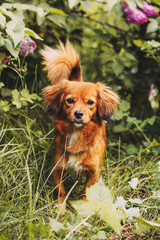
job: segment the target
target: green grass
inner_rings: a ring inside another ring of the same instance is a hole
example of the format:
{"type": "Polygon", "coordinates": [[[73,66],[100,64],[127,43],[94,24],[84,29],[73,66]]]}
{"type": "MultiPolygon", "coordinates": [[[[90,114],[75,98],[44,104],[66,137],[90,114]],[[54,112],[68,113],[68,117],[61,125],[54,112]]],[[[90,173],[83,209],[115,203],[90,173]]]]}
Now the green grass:
{"type": "MultiPolygon", "coordinates": [[[[0,239],[84,239],[122,239],[122,237],[118,237],[109,227],[96,216],[84,219],[79,217],[69,204],[65,208],[57,208],[55,201],[55,188],[50,177],[54,148],[54,130],[52,122],[50,118],[46,117],[40,107],[35,108],[23,111],[17,115],[10,114],[0,115],[0,122],[1,127],[0,136],[0,231],[0,239]],[[56,231],[53,222],[55,219],[62,224],[60,232],[56,231]]],[[[160,172],[158,172],[158,164],[160,157],[159,145],[151,144],[145,148],[140,146],[138,154],[130,155],[126,155],[127,144],[118,139],[114,142],[115,139],[110,139],[113,143],[109,142],[102,170],[102,176],[106,185],[111,189],[114,197],[121,196],[125,199],[133,198],[137,198],[141,199],[143,203],[139,206],[142,216],[148,220],[157,221],[160,217],[160,189],[159,185],[160,179],[160,172]],[[135,191],[130,187],[129,182],[134,177],[139,178],[139,183],[135,191]]],[[[158,239],[158,234],[160,234],[159,228],[151,228],[142,236],[136,234],[131,230],[135,228],[135,220],[131,221],[127,220],[124,224],[123,239],[127,239],[127,235],[133,236],[133,239],[158,239]]],[[[73,173],[66,181],[68,185],[68,190],[72,189],[69,199],[71,200],[80,198],[83,188],[84,178],[79,175],[77,185],[73,173]]],[[[69,172],[67,177],[71,175],[69,172]]]]}

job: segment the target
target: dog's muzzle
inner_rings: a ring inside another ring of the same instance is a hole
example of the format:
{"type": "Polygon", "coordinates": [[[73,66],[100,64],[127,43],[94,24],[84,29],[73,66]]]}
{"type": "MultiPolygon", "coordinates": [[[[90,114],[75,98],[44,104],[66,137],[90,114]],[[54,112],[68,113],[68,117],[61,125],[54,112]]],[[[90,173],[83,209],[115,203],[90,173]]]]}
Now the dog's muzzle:
{"type": "Polygon", "coordinates": [[[74,126],[78,128],[82,127],[83,125],[82,121],[80,120],[83,118],[84,114],[82,111],[75,111],[74,114],[75,119],[74,126]]]}
{"type": "Polygon", "coordinates": [[[77,120],[81,120],[84,114],[82,111],[75,111],[74,114],[75,119],[77,120]]]}

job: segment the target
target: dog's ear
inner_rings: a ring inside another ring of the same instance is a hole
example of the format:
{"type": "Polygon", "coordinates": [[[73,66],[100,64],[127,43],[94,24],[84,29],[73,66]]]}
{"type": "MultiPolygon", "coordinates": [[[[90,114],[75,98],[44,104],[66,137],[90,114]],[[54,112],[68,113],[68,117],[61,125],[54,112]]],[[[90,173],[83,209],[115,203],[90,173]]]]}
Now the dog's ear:
{"type": "Polygon", "coordinates": [[[109,119],[113,113],[115,109],[117,104],[119,103],[119,99],[118,95],[114,92],[108,87],[103,84],[98,82],[96,85],[97,85],[98,97],[98,117],[103,120],[109,120],[109,119]]]}
{"type": "Polygon", "coordinates": [[[55,115],[59,114],[62,108],[63,95],[64,91],[64,86],[63,82],[60,82],[54,85],[49,86],[45,88],[44,89],[42,93],[44,98],[44,102],[46,107],[46,113],[50,115],[55,115]]]}

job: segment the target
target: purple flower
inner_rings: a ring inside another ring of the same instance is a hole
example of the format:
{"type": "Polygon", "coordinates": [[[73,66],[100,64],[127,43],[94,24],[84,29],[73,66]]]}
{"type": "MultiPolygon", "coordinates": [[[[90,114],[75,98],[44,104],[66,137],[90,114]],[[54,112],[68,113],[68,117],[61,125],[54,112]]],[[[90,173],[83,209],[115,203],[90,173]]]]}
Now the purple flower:
{"type": "Polygon", "coordinates": [[[31,41],[26,38],[24,38],[21,42],[20,50],[19,54],[22,56],[24,56],[26,54],[33,53],[37,47],[36,43],[33,41],[31,41]]]}
{"type": "Polygon", "coordinates": [[[147,17],[146,16],[141,10],[138,9],[134,12],[133,10],[131,14],[127,14],[126,17],[126,19],[129,23],[142,24],[148,21],[147,17]]]}
{"type": "Polygon", "coordinates": [[[25,38],[21,41],[20,52],[18,53],[22,56],[24,56],[26,53],[28,45],[28,40],[29,39],[25,38]]]}
{"type": "Polygon", "coordinates": [[[159,15],[159,13],[154,10],[155,7],[151,5],[149,5],[145,0],[144,3],[144,7],[143,12],[145,13],[147,17],[151,17],[159,15]]]}
{"type": "Polygon", "coordinates": [[[36,43],[32,41],[31,42],[30,40],[28,49],[27,53],[31,53],[34,52],[37,47],[36,43]]]}
{"type": "Polygon", "coordinates": [[[124,17],[126,18],[127,22],[132,23],[138,24],[142,24],[148,21],[147,17],[144,12],[139,9],[136,9],[136,11],[134,11],[130,8],[128,4],[124,2],[122,2],[122,4],[124,7],[124,17]]]}
{"type": "Polygon", "coordinates": [[[123,2],[121,3],[124,8],[124,16],[129,23],[142,24],[148,21],[147,17],[151,17],[159,15],[159,13],[154,10],[155,7],[151,5],[149,5],[145,0],[144,2],[144,8],[143,10],[138,8],[137,7],[136,11],[133,11],[126,2],[123,2]]]}

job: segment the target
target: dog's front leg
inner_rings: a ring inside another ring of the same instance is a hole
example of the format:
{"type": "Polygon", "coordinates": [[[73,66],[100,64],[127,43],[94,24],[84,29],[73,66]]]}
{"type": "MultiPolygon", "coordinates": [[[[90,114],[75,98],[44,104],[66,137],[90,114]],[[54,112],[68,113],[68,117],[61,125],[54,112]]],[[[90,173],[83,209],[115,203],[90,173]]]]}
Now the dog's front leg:
{"type": "Polygon", "coordinates": [[[62,181],[63,173],[63,169],[61,168],[57,168],[53,170],[52,175],[53,181],[55,186],[57,186],[58,197],[57,198],[57,203],[60,204],[64,202],[66,194],[63,182],[62,181]]]}
{"type": "Polygon", "coordinates": [[[85,200],[87,200],[86,195],[86,189],[90,187],[96,183],[100,175],[100,169],[95,169],[97,170],[92,171],[94,170],[87,172],[87,179],[86,184],[84,190],[84,194],[82,199],[85,200]]]}

